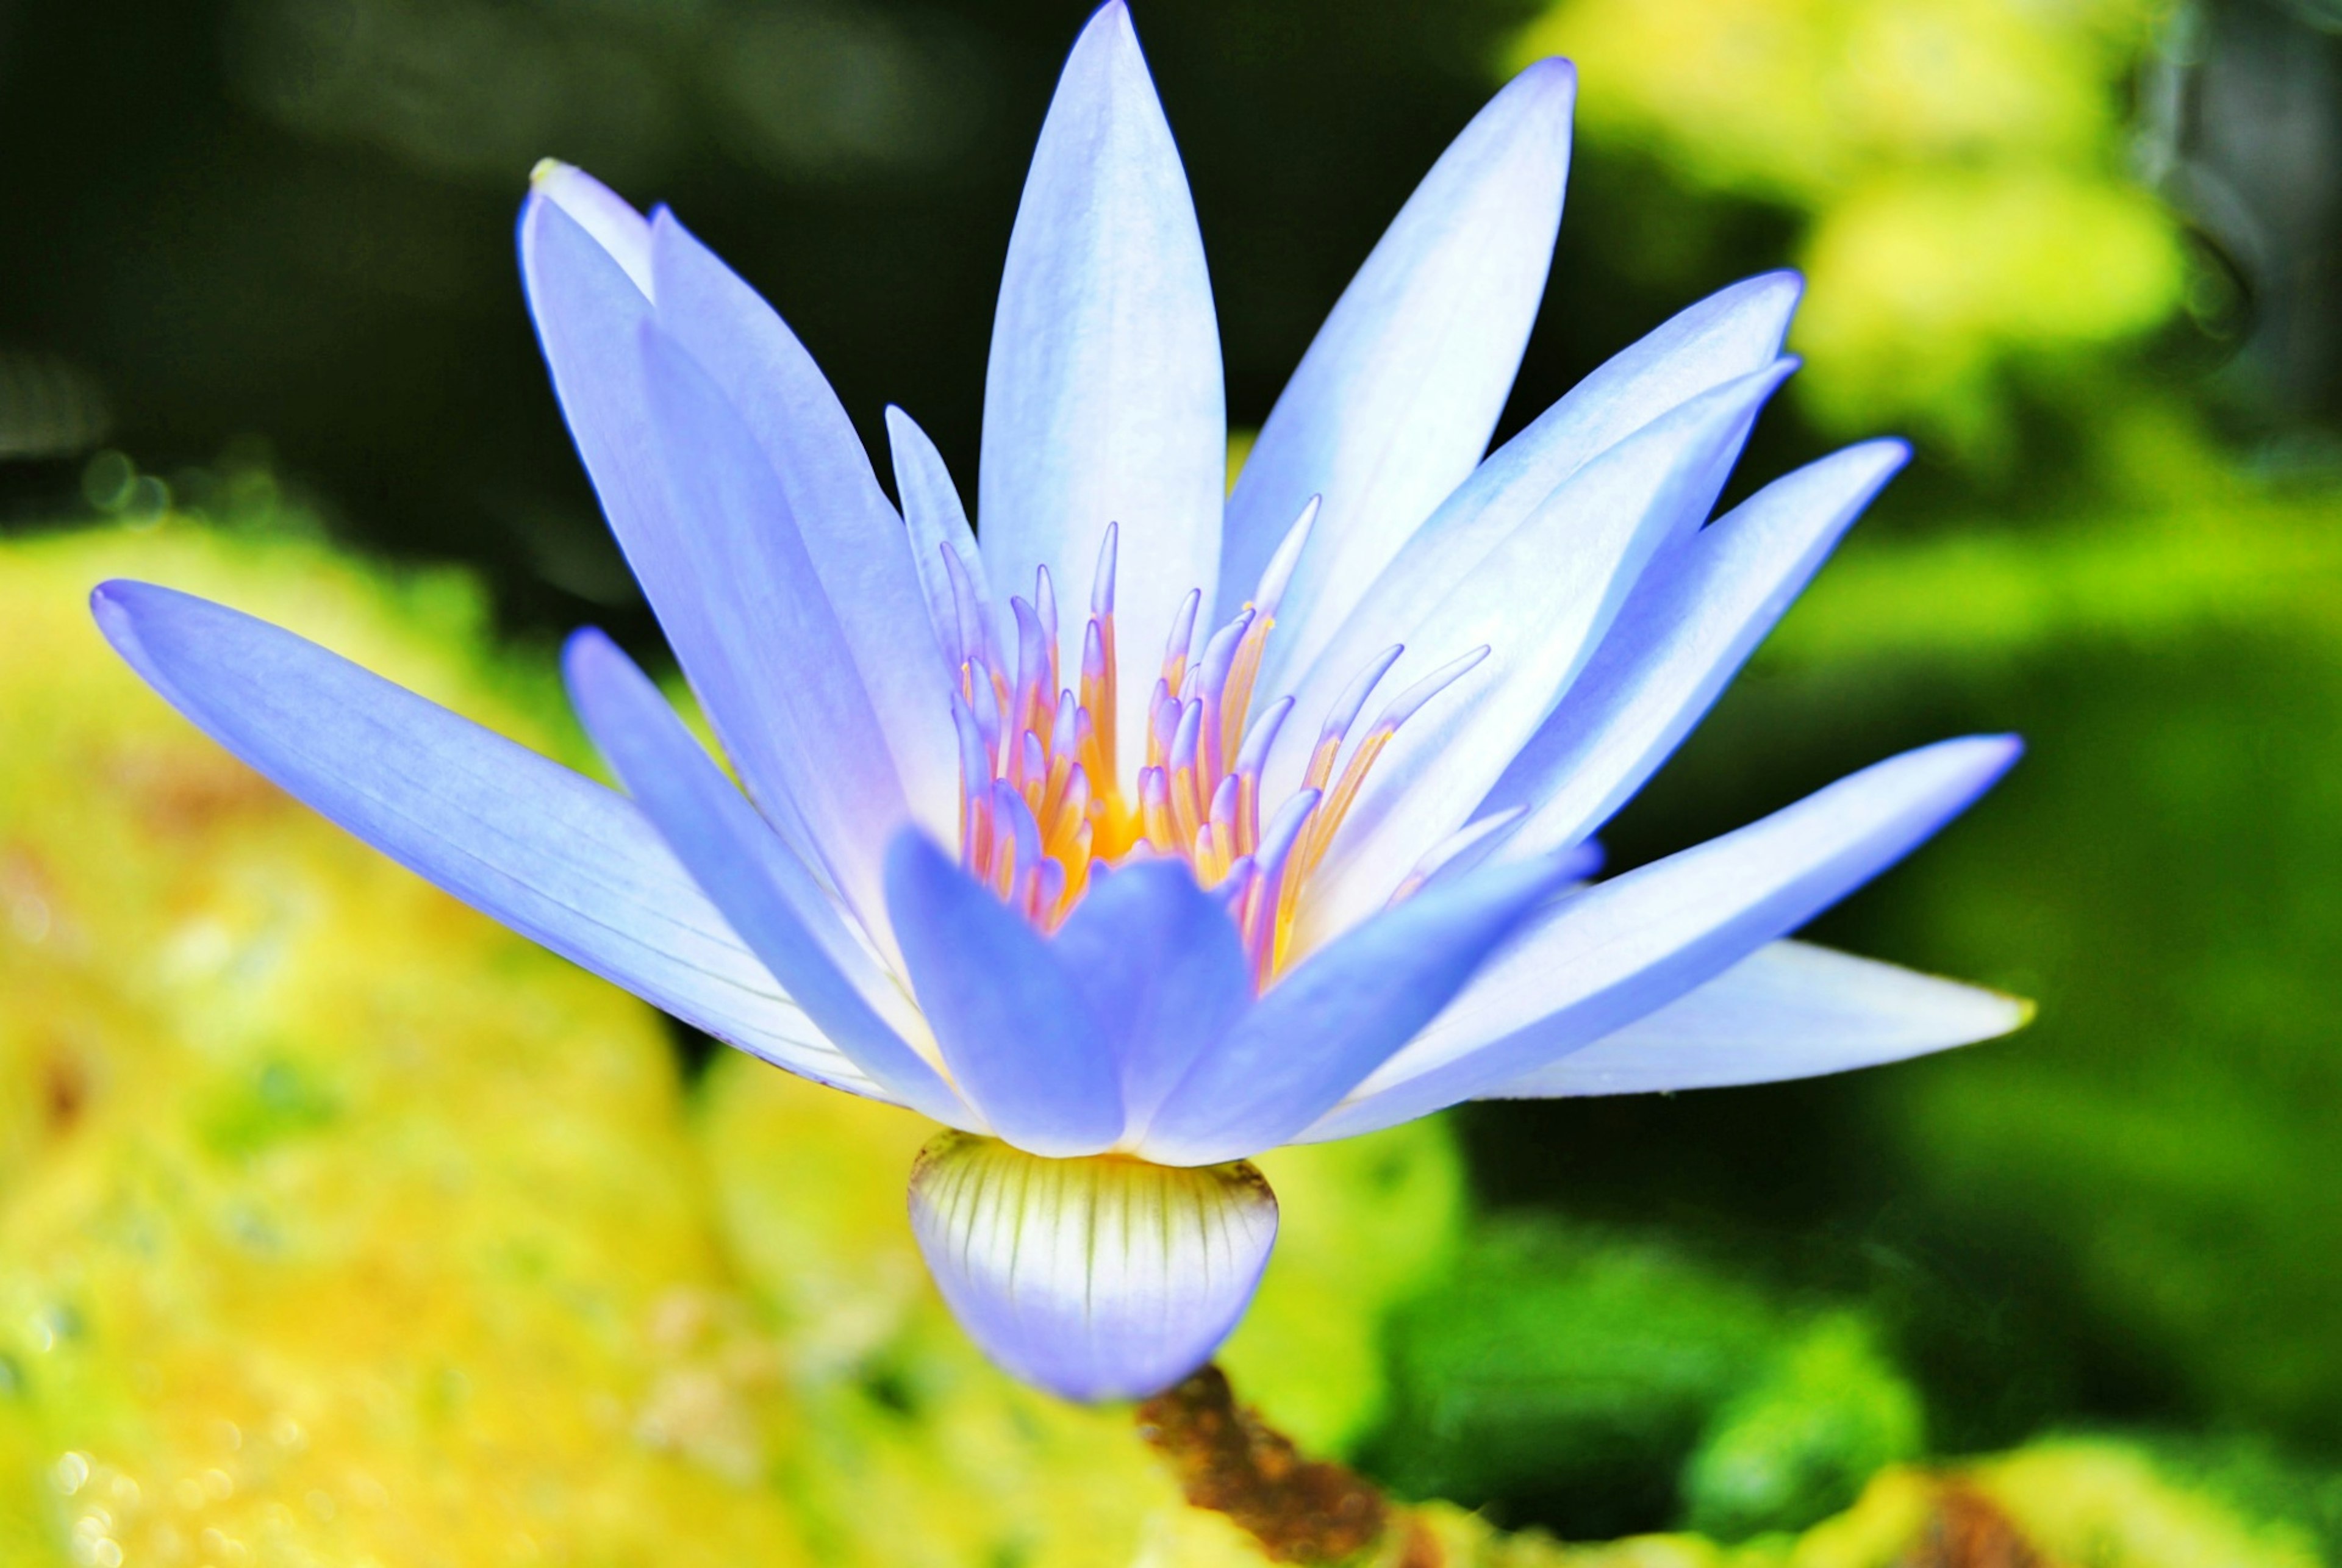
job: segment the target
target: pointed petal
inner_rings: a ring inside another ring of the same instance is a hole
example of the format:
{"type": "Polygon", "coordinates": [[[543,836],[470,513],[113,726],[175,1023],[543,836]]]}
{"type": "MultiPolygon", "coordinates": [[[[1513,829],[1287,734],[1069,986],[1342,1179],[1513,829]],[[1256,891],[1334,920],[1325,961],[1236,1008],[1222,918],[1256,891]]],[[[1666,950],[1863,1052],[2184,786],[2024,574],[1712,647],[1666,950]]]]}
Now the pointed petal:
{"type": "Polygon", "coordinates": [[[1338,682],[1396,635],[1392,628],[1443,596],[1593,459],[1673,409],[1726,383],[1762,371],[1776,362],[1801,288],[1796,275],[1783,272],[1749,278],[1689,307],[1606,362],[1492,455],[1445,500],[1337,625],[1329,616],[1305,625],[1282,624],[1263,678],[1267,690],[1291,690],[1314,665],[1338,682]]]}
{"type": "Polygon", "coordinates": [[[689,732],[647,677],[602,634],[589,629],[572,636],[564,666],[580,718],[635,801],[722,914],[832,1042],[897,1101],[946,1124],[969,1128],[982,1125],[902,1033],[925,1036],[924,1023],[810,873],[769,828],[689,732]]]}
{"type": "Polygon", "coordinates": [[[1128,864],[1105,876],[1090,890],[1053,941],[1056,956],[1106,1031],[1120,1064],[1127,1124],[1125,1143],[1139,1140],[1156,1106],[1201,1056],[1214,1047],[1253,1002],[1252,974],[1236,931],[1220,900],[1200,888],[1183,862],[1166,860],[1128,864]]]}
{"type": "Polygon", "coordinates": [[[907,814],[899,781],[877,736],[866,694],[843,705],[856,714],[853,732],[843,736],[845,772],[870,791],[864,807],[885,824],[869,844],[826,843],[838,823],[821,789],[798,799],[812,752],[791,721],[791,664],[817,664],[824,690],[854,671],[763,454],[706,379],[678,348],[659,356],[686,367],[666,375],[666,402],[691,405],[666,418],[690,438],[672,447],[652,407],[642,335],[653,319],[649,302],[588,233],[540,190],[523,210],[521,249],[532,311],[569,425],[615,534],[725,748],[768,817],[804,859],[824,870],[872,934],[885,940],[875,865],[886,830],[907,814]],[[799,604],[795,620],[829,624],[810,654],[775,638],[766,607],[776,601],[799,604]],[[767,511],[696,513],[726,494],[746,491],[733,499],[770,504],[767,511]],[[697,432],[688,414],[702,405],[713,409],[714,428],[697,432]]]}
{"type": "Polygon", "coordinates": [[[1097,1154],[1114,1146],[1124,1127],[1117,1067],[1103,1031],[1039,933],[916,832],[905,832],[887,855],[887,894],[915,992],[959,1089],[1002,1138],[1032,1154],[1056,1158],[1097,1154]]]}
{"type": "Polygon", "coordinates": [[[956,748],[948,715],[949,665],[916,634],[927,617],[906,527],[883,493],[854,425],[812,357],[772,307],[663,208],[651,220],[651,250],[660,328],[695,359],[738,414],[779,484],[808,559],[835,614],[916,819],[933,834],[956,830],[956,748]]]}
{"type": "Polygon", "coordinates": [[[716,912],[641,814],[620,795],[285,630],[198,598],[151,584],[113,581],[95,592],[92,611],[114,647],[161,695],[234,754],[326,817],[483,913],[706,1032],[795,1073],[865,1095],[891,1099],[817,1032],[716,912]]]}
{"type": "Polygon", "coordinates": [[[1396,634],[1416,639],[1395,673],[1405,680],[1460,648],[1487,645],[1490,657],[1393,739],[1346,820],[1304,905],[1304,942],[1321,941],[1379,909],[1421,855],[1464,824],[1568,690],[1657,550],[1689,533],[1705,517],[1759,406],[1794,363],[1784,361],[1681,404],[1589,464],[1412,625],[1396,634]]]}
{"type": "Polygon", "coordinates": [[[1067,1399],[1086,1402],[1147,1396],[1202,1366],[1235,1326],[1256,1291],[1275,1240],[1278,1210],[1266,1183],[1248,1164],[1174,1170],[1125,1158],[1056,1160],[1036,1158],[994,1140],[945,1134],[924,1149],[914,1169],[909,1203],[913,1229],[931,1273],[959,1322],[986,1354],[1015,1375],[1067,1399]]]}
{"type": "Polygon", "coordinates": [[[1173,1090],[1137,1145],[1143,1158],[1190,1166],[1246,1156],[1281,1144],[1315,1122],[1443,1010],[1482,964],[1570,875],[1574,867],[1556,859],[1482,870],[1426,890],[1344,936],[1276,983],[1173,1090]]]}
{"type": "Polygon", "coordinates": [[[992,597],[984,563],[958,491],[940,454],[924,431],[898,406],[886,409],[896,481],[930,621],[947,668],[956,668],[963,655],[957,604],[944,551],[956,558],[967,583],[976,589],[982,613],[991,615],[992,597]]]}
{"type": "Polygon", "coordinates": [[[650,225],[641,214],[601,182],[575,166],[549,158],[541,160],[531,174],[531,190],[561,207],[626,275],[646,298],[653,293],[650,225]]]}
{"type": "Polygon", "coordinates": [[[2016,997],[1809,944],[1785,941],[1768,944],[1676,1001],[1589,1044],[1484,1092],[1483,1098],[1561,1097],[1718,1087],[1816,1076],[1905,1059],[2007,1034],[2029,1021],[2032,1005],[2016,997]]]}
{"type": "Polygon", "coordinates": [[[736,662],[757,704],[745,715],[716,709],[706,692],[711,721],[771,816],[800,824],[800,856],[816,865],[879,943],[888,943],[881,886],[884,845],[908,817],[903,786],[853,654],[804,548],[789,501],[742,421],[695,360],[652,325],[640,336],[641,375],[652,428],[665,455],[673,515],[685,526],[671,542],[676,569],[703,584],[710,614],[706,625],[661,620],[696,685],[698,674],[685,648],[721,636],[721,655],[736,662]]]}
{"type": "MultiPolygon", "coordinates": [[[[1164,645],[1182,596],[1217,583],[1226,433],[1219,343],[1201,243],[1182,167],[1122,0],[1096,12],[1074,47],[1041,133],[1011,238],[987,368],[979,494],[980,540],[993,584],[1002,592],[1025,592],[1043,565],[1063,584],[1086,583],[1109,522],[1120,525],[1119,645],[1148,660],[1164,645]]],[[[1123,680],[1118,729],[1128,774],[1146,733],[1148,682],[1123,680]]],[[[1062,666],[1079,669],[1081,618],[1066,619],[1062,666]]]]}
{"type": "Polygon", "coordinates": [[[1483,814],[1529,806],[1532,814],[1504,848],[1505,854],[1547,852],[1592,833],[1638,790],[1702,717],[1874,496],[1908,458],[1908,446],[1890,439],[1854,446],[1781,478],[1654,564],[1568,694],[1478,808],[1483,814]]]}
{"type": "Polygon", "coordinates": [[[1806,921],[1908,853],[1997,780],[2022,750],[2015,736],[1977,736],[1920,747],[1853,774],[1758,822],[1598,885],[1556,906],[1486,971],[1446,1013],[1362,1085],[1357,1095],[1308,1130],[1310,1140],[1347,1136],[1415,1118],[1510,1081],[1671,1003],[1806,921]]]}
{"type": "Polygon", "coordinates": [[[1325,496],[1322,524],[1286,596],[1281,637],[1319,646],[1417,527],[1479,462],[1506,399],[1541,299],[1561,216],[1576,74],[1566,62],[1548,59],[1526,69],[1488,104],[1434,165],[1336,305],[1268,418],[1230,497],[1219,589],[1223,613],[1249,594],[1289,524],[1314,494],[1325,496]]]}

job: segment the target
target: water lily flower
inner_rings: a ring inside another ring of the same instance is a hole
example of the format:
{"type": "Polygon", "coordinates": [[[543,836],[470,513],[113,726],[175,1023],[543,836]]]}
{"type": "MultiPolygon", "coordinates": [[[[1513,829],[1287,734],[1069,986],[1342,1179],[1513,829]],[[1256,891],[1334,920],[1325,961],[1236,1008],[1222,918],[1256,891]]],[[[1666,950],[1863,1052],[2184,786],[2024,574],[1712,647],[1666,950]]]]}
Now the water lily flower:
{"type": "Polygon", "coordinates": [[[1281,1144],[1362,1134],[1473,1098],[1592,1094],[1756,1083],[1885,1062],[2002,1033],[2023,1020],[2013,999],[1783,939],[1967,806],[2015,759],[2012,737],[1956,739],[1887,760],[1733,834],[1600,882],[1590,837],[1668,755],[1907,454],[1899,442],[1857,444],[1706,520],[1759,408],[1793,366],[1779,354],[1798,282],[1764,275],[1696,305],[1624,351],[1484,461],[1542,295],[1563,202],[1575,76],[1566,62],[1536,65],[1502,90],[1434,165],[1332,311],[1226,492],[1222,369],[1206,259],[1179,159],[1123,3],[1113,0],[1080,35],[1042,130],[1009,246],[986,378],[976,532],[938,452],[905,413],[887,410],[896,508],[822,374],[778,315],[662,207],[646,217],[575,167],[541,165],[518,225],[527,296],[563,409],[609,520],[731,766],[728,774],[626,654],[589,629],[566,650],[571,694],[624,794],[495,735],[283,630],[160,586],[111,582],[93,600],[105,634],[157,692],[266,776],[455,895],[715,1036],[789,1071],[944,1123],[911,1177],[911,1222],[938,1285],[975,1340],[1011,1372],[1077,1400],[1150,1393],[1207,1359],[1255,1293],[1276,1230],[1276,1200],[1247,1158],[1281,1144]]]}

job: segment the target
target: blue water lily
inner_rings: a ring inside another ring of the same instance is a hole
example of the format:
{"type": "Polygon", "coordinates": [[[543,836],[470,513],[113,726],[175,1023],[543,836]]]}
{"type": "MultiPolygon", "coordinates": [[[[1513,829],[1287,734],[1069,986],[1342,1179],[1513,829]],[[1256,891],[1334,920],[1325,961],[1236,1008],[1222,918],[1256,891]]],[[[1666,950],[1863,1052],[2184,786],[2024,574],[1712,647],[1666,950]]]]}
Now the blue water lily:
{"type": "Polygon", "coordinates": [[[1274,1243],[1276,1202],[1246,1158],[1283,1144],[1362,1134],[1473,1098],[1591,1094],[1745,1084],[1881,1063],[2002,1033],[2024,1019],[2017,1001],[1782,938],[1927,837],[2011,764],[2013,738],[1956,739],[1887,760],[1737,832],[1601,882],[1590,837],[1676,746],[1907,453],[1898,442],[1860,444],[1790,474],[1706,522],[1758,410],[1793,366],[1779,352],[1799,285],[1777,273],[1726,288],[1631,345],[1484,460],[1543,292],[1563,202],[1575,76],[1543,62],[1506,85],[1437,161],[1332,311],[1226,494],[1221,358],[1205,256],[1181,165],[1124,5],[1115,0],[1082,33],[1043,128],[1009,247],[986,386],[976,534],[938,452],[901,410],[887,411],[897,510],[824,376],[779,316],[663,207],[646,218],[575,168],[542,165],[519,223],[526,292],[563,409],[610,522],[731,764],[729,775],[624,653],[588,629],[565,661],[575,704],[625,793],[571,772],[275,626],[153,584],[107,583],[94,597],[106,635],[162,695],[266,776],[455,895],[708,1033],[789,1071],[944,1123],[912,1176],[911,1219],[937,1283],[975,1339],[1012,1372],[1076,1399],[1149,1393],[1200,1364],[1242,1315],[1274,1243]]]}

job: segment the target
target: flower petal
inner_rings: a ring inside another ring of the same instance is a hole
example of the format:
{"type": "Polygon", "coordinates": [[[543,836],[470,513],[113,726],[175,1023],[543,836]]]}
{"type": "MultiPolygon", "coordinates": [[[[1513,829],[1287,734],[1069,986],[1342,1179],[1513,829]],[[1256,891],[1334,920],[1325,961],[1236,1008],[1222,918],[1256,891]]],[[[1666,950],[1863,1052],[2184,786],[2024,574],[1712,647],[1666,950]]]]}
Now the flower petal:
{"type": "Polygon", "coordinates": [[[1126,1144],[1140,1139],[1156,1107],[1201,1057],[1215,1046],[1252,1004],[1254,981],[1240,940],[1221,900],[1201,890],[1183,861],[1165,860],[1126,865],[1099,878],[1053,940],[1056,956],[1106,1032],[1121,1068],[1123,1103],[1126,1109],[1126,1144]]]}
{"type": "Polygon", "coordinates": [[[725,654],[752,677],[757,705],[743,723],[709,706],[709,718],[746,775],[776,825],[796,824],[792,847],[818,869],[891,957],[882,891],[883,848],[909,816],[902,784],[850,648],[805,550],[790,502],[741,419],[696,360],[653,325],[643,328],[638,345],[646,404],[669,480],[670,514],[684,526],[668,544],[670,568],[702,584],[710,617],[676,635],[675,621],[661,616],[688,675],[697,676],[686,646],[706,642],[712,627],[720,627],[725,654]],[[744,732],[754,738],[747,752],[734,751],[734,736],[744,732]],[[746,756],[764,758],[761,773],[749,772],[746,756]]]}
{"type": "Polygon", "coordinates": [[[960,1091],[1002,1138],[1034,1154],[1066,1158],[1099,1153],[1114,1146],[1125,1125],[1117,1066],[1106,1036],[1080,994],[1037,932],[915,830],[899,835],[886,859],[888,900],[916,994],[960,1091]]]}
{"type": "Polygon", "coordinates": [[[956,743],[949,718],[950,665],[916,634],[926,620],[926,605],[905,525],[882,491],[854,425],[812,357],[772,307],[663,208],[650,225],[656,305],[660,328],[694,358],[736,412],[776,476],[807,557],[835,614],[916,820],[935,834],[956,832],[958,804],[956,743]]]}
{"type": "Polygon", "coordinates": [[[988,577],[960,496],[941,455],[925,432],[901,408],[890,405],[886,411],[896,484],[930,623],[947,667],[956,668],[965,656],[958,604],[943,554],[948,551],[980,603],[975,607],[986,617],[993,614],[988,577]]]}
{"type": "Polygon", "coordinates": [[[892,1099],[819,1034],[732,931],[640,813],[621,795],[286,631],[217,604],[154,584],[112,581],[95,591],[92,610],[110,643],[162,696],[234,754],[334,822],[481,912],[696,1027],[788,1070],[864,1095],[892,1099]]]}
{"type": "Polygon", "coordinates": [[[1480,460],[1506,402],[1545,288],[1563,205],[1576,80],[1567,62],[1551,59],[1528,67],[1494,98],[1443,154],[1401,210],[1330,314],[1268,418],[1229,499],[1218,594],[1223,614],[1246,600],[1292,521],[1314,494],[1325,497],[1321,523],[1285,599],[1268,690],[1326,638],[1413,533],[1480,460]]]}
{"type": "Polygon", "coordinates": [[[1498,958],[1440,1018],[1364,1084],[1353,1099],[1308,1129],[1309,1140],[1347,1136],[1403,1122],[1488,1091],[1659,1009],[1806,921],[1909,852],[1998,779],[2022,750],[2014,736],[1977,736],[1935,744],[1873,765],[1758,822],[1600,884],[1558,905],[1498,958]]]}
{"type": "Polygon", "coordinates": [[[2032,1004],[2005,994],[1799,942],[1770,943],[1683,997],[1612,1034],[1483,1093],[1482,1098],[1559,1097],[1718,1087],[1808,1077],[1897,1061],[2007,1034],[2029,1021],[2032,1004]]]}
{"type": "MultiPolygon", "coordinates": [[[[854,668],[761,452],[704,375],[694,368],[666,374],[667,400],[715,410],[716,426],[703,432],[668,414],[690,439],[672,450],[652,409],[641,334],[653,319],[649,301],[591,235],[540,189],[523,210],[521,249],[532,310],[566,418],[615,534],[721,742],[769,819],[806,862],[823,868],[874,936],[884,936],[884,904],[876,897],[876,864],[887,832],[908,813],[865,694],[833,706],[852,712],[852,726],[835,737],[839,771],[826,780],[806,776],[823,751],[788,716],[803,704],[797,671],[810,668],[825,689],[854,678],[854,668]],[[795,622],[827,624],[816,642],[795,647],[775,636],[770,604],[796,604],[795,622]],[[833,787],[843,784],[849,797],[866,790],[856,810],[881,825],[841,833],[833,787]],[[745,489],[771,510],[697,514],[697,506],[745,489]]],[[[660,357],[689,366],[688,356],[673,348],[660,357]]]]}
{"type": "MultiPolygon", "coordinates": [[[[1106,527],[1118,523],[1120,574],[1115,599],[1120,644],[1146,662],[1158,656],[1183,596],[1217,583],[1226,432],[1219,343],[1203,250],[1184,173],[1122,0],[1113,0],[1094,15],[1071,54],[1040,135],[1009,245],[987,368],[979,491],[980,539],[996,593],[1031,595],[1036,568],[1048,567],[1061,589],[1085,598],[1106,527]]],[[[1117,725],[1128,774],[1144,740],[1149,682],[1124,679],[1117,725]]],[[[1061,630],[1063,667],[1080,668],[1082,618],[1067,616],[1061,630]]]]}
{"type": "Polygon", "coordinates": [[[982,1126],[933,1067],[904,1037],[925,1038],[924,1022],[810,872],[776,835],[682,723],[651,681],[606,636],[591,628],[571,637],[564,668],[579,716],[634,799],[717,908],[833,1043],[901,1104],[950,1125],[982,1126]]]}
{"type": "Polygon", "coordinates": [[[1015,1375],[1066,1398],[1086,1402],[1146,1396],[1174,1383],[1204,1363],[1235,1326],[1256,1291],[1276,1238],[1278,1210],[1266,1182],[1248,1164],[1176,1170],[1124,1158],[1059,1160],[1036,1158],[996,1141],[946,1133],[924,1149],[913,1172],[909,1206],[914,1232],[936,1283],[962,1324],[985,1353],[1015,1375]]]}
{"type": "Polygon", "coordinates": [[[1430,887],[1348,934],[1281,979],[1176,1085],[1136,1145],[1142,1157],[1165,1164],[1193,1166],[1239,1158],[1279,1145],[1315,1122],[1443,1010],[1484,963],[1577,869],[1576,860],[1557,857],[1481,870],[1430,887]]]}
{"type": "Polygon", "coordinates": [[[1685,310],[1607,361],[1478,466],[1412,536],[1338,626],[1322,621],[1306,628],[1281,624],[1263,679],[1266,691],[1294,690],[1306,672],[1319,672],[1337,686],[1395,636],[1394,629],[1441,598],[1592,460],[1683,403],[1775,364],[1801,288],[1797,275],[1782,271],[1743,281],[1685,310]]]}
{"type": "Polygon", "coordinates": [[[1500,851],[1506,855],[1545,852],[1578,840],[1596,830],[1643,784],[1701,718],[1874,496],[1907,460],[1909,448],[1890,439],[1851,447],[1778,480],[1654,563],[1563,701],[1478,808],[1481,815],[1527,806],[1531,813],[1500,851]]]}
{"type": "Polygon", "coordinates": [[[650,224],[634,207],[602,183],[579,168],[549,158],[541,160],[530,175],[532,191],[565,211],[626,275],[646,299],[654,287],[650,224]]]}
{"type": "MultiPolygon", "coordinates": [[[[1491,655],[1393,738],[1345,821],[1304,902],[1302,940],[1319,942],[1381,908],[1422,854],[1462,826],[1568,690],[1658,549],[1705,519],[1759,406],[1795,362],[1784,360],[1681,404],[1591,462],[1473,568],[1456,586],[1394,635],[1416,639],[1393,673],[1398,683],[1416,678],[1464,648],[1487,646],[1491,655]]],[[[1313,692],[1300,699],[1306,712],[1314,697],[1330,706],[1332,696],[1313,692]]]]}

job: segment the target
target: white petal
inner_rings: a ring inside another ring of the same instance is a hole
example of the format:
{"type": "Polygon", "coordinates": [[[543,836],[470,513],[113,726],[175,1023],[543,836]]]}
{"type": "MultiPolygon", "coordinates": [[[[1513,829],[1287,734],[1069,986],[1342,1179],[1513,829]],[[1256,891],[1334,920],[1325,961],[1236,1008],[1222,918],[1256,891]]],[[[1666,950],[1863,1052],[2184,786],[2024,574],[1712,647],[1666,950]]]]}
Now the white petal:
{"type": "Polygon", "coordinates": [[[987,1354],[1015,1375],[1071,1400],[1092,1401],[1146,1396],[1171,1385],[1204,1363],[1236,1324],[1256,1289],[1276,1236],[1277,1206],[1266,1184],[1248,1164],[1176,1170],[1124,1157],[1053,1161],[1027,1154],[996,1141],[947,1133],[926,1146],[913,1172],[910,1203],[914,1232],[936,1283],[964,1327],[987,1354]]]}
{"type": "Polygon", "coordinates": [[[2013,996],[1801,943],[1772,943],[1671,1004],[1558,1059],[1483,1092],[1483,1098],[1560,1097],[1718,1087],[1809,1077],[1901,1060],[2004,1034],[2029,1021],[2032,1005],[2013,996]]]}
{"type": "MultiPolygon", "coordinates": [[[[1011,238],[987,368],[977,523],[994,592],[1031,597],[1037,567],[1054,574],[1058,593],[1084,600],[1106,525],[1120,524],[1117,642],[1143,669],[1158,658],[1181,599],[1194,588],[1210,595],[1217,581],[1226,434],[1221,356],[1205,257],[1184,174],[1124,5],[1116,0],[1096,13],[1074,49],[1044,125],[1011,238]]],[[[1128,774],[1144,744],[1148,681],[1123,679],[1118,732],[1128,774]]],[[[1079,669],[1083,618],[1067,615],[1060,627],[1063,667],[1079,669]]]]}

